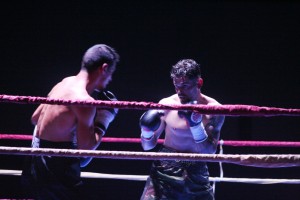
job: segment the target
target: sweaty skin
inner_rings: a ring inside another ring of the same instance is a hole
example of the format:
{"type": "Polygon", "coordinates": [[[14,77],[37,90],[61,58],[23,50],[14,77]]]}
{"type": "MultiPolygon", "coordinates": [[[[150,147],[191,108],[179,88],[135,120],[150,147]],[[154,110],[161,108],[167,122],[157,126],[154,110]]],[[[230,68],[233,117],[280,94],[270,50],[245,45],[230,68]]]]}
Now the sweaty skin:
{"type": "MultiPolygon", "coordinates": [[[[96,107],[73,106],[57,105],[41,104],[36,110],[32,116],[32,123],[37,125],[36,137],[38,138],[55,142],[59,142],[74,141],[77,134],[77,143],[79,149],[95,149],[100,144],[101,138],[101,134],[95,134],[94,129],[94,118],[96,111],[96,107]]],[[[105,88],[107,84],[111,81],[112,72],[106,72],[105,70],[107,66],[105,64],[98,72],[106,76],[99,76],[99,74],[95,74],[94,78],[85,78],[88,76],[86,72],[81,72],[76,76],[67,77],[53,87],[53,88],[47,97],[57,99],[87,100],[94,100],[90,95],[95,88],[100,89],[105,88]]]]}
{"type": "MultiPolygon", "coordinates": [[[[164,133],[164,144],[158,152],[193,153],[214,154],[216,151],[222,125],[223,125],[225,117],[220,115],[205,115],[194,110],[185,111],[181,110],[159,110],[160,116],[154,115],[152,119],[158,121],[159,128],[151,129],[152,133],[151,137],[144,137],[144,130],[149,127],[141,125],[141,140],[143,149],[148,150],[152,149],[156,146],[158,138],[164,133]],[[160,121],[156,119],[159,117],[160,121]]],[[[185,161],[177,160],[155,160],[152,164],[150,171],[150,175],[147,181],[141,198],[142,200],[165,199],[199,199],[214,200],[213,189],[209,181],[209,174],[207,164],[201,161],[185,161]]],[[[159,101],[160,104],[169,105],[191,104],[210,105],[220,105],[216,100],[201,93],[203,82],[200,71],[200,66],[193,59],[183,59],[173,65],[170,73],[176,93],[159,101]]],[[[147,120],[150,121],[151,117],[147,120]]]]}
{"type": "MultiPolygon", "coordinates": [[[[150,140],[142,140],[142,145],[145,150],[149,150],[155,147],[158,139],[164,130],[165,136],[164,146],[168,147],[175,150],[179,152],[198,153],[215,153],[217,149],[217,145],[220,135],[220,131],[222,126],[224,122],[224,116],[218,115],[202,115],[202,122],[205,128],[208,138],[204,141],[200,143],[196,143],[194,139],[190,130],[190,127],[187,122],[184,118],[180,118],[177,110],[165,110],[164,113],[165,113],[161,118],[162,122],[159,128],[155,132],[154,137],[150,140]]],[[[191,101],[195,101],[199,104],[208,105],[221,105],[216,100],[201,93],[200,88],[196,86],[194,80],[190,80],[186,78],[175,78],[173,82],[176,92],[177,93],[169,97],[163,99],[158,102],[161,104],[185,104],[191,101]]]]}
{"type": "MultiPolygon", "coordinates": [[[[180,152],[201,153],[214,153],[220,134],[220,128],[215,126],[219,124],[214,121],[218,120],[223,120],[218,118],[218,116],[203,115],[202,122],[204,126],[209,138],[205,141],[201,143],[195,143],[194,139],[190,131],[189,126],[186,122],[186,120],[178,116],[178,110],[166,110],[165,115],[161,118],[165,123],[161,126],[165,126],[165,140],[164,145],[172,149],[175,149],[180,152]],[[213,148],[211,148],[211,143],[214,143],[213,148]]],[[[199,96],[198,103],[206,105],[215,105],[220,104],[215,100],[202,94],[199,96]]],[[[162,100],[158,103],[165,104],[181,104],[177,94],[176,94],[162,100]]]]}

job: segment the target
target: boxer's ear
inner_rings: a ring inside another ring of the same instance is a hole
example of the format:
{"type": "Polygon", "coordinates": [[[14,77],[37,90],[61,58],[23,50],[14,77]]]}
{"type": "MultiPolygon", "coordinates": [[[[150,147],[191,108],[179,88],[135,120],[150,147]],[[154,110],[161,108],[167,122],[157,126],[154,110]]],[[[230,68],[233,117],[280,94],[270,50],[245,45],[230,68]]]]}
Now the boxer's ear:
{"type": "Polygon", "coordinates": [[[97,69],[100,74],[104,74],[108,72],[108,64],[104,63],[101,65],[100,65],[98,69],[97,69]]]}
{"type": "Polygon", "coordinates": [[[201,88],[203,85],[203,79],[202,78],[198,78],[198,84],[197,82],[198,88],[201,88]]]}
{"type": "Polygon", "coordinates": [[[101,69],[105,72],[109,71],[108,70],[108,64],[107,63],[103,63],[101,67],[101,69]]]}

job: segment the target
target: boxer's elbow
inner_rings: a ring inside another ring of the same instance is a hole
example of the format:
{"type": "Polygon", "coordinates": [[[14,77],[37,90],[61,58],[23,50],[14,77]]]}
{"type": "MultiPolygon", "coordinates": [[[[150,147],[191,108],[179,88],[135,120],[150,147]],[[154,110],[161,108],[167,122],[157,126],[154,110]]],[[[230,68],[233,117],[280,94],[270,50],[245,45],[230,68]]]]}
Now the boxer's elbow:
{"type": "Polygon", "coordinates": [[[102,137],[101,135],[96,133],[97,134],[92,134],[88,136],[85,135],[80,137],[80,135],[77,135],[77,143],[78,149],[89,150],[95,150],[100,145],[102,137]]]}
{"type": "Polygon", "coordinates": [[[34,115],[33,114],[31,118],[31,122],[33,125],[37,125],[38,120],[38,116],[34,115]]]}
{"type": "Polygon", "coordinates": [[[212,144],[209,149],[209,152],[207,153],[211,154],[215,154],[217,151],[217,146],[218,145],[212,144]]]}
{"type": "Polygon", "coordinates": [[[208,137],[203,143],[204,143],[204,147],[206,148],[203,148],[202,153],[211,154],[215,154],[217,152],[218,146],[218,140],[208,137]]]}
{"type": "Polygon", "coordinates": [[[31,117],[31,122],[34,126],[35,125],[37,124],[43,108],[44,106],[41,104],[34,112],[31,117]]]}
{"type": "Polygon", "coordinates": [[[93,150],[97,148],[97,142],[95,141],[80,141],[82,142],[77,142],[78,149],[87,150],[93,150]]]}

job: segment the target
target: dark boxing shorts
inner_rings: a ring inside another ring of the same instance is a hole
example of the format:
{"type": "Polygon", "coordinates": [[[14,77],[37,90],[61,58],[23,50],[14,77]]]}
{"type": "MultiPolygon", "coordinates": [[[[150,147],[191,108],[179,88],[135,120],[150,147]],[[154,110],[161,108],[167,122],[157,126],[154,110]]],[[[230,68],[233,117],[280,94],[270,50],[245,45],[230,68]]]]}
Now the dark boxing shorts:
{"type": "MultiPolygon", "coordinates": [[[[205,162],[191,161],[169,160],[158,160],[153,162],[150,173],[150,177],[148,178],[141,200],[164,200],[182,200],[186,199],[193,200],[213,200],[214,198],[213,192],[209,180],[209,174],[207,166],[205,162]]],[[[163,147],[160,152],[174,152],[176,151],[163,147]]]]}
{"type": "MultiPolygon", "coordinates": [[[[22,175],[26,179],[23,179],[23,184],[25,184],[25,188],[31,188],[34,190],[32,192],[36,199],[79,199],[80,195],[80,187],[82,184],[80,177],[80,158],[67,157],[45,156],[33,156],[29,158],[31,159],[29,166],[28,164],[26,169],[24,169],[22,175]]],[[[39,145],[33,144],[33,146],[41,148],[71,149],[77,149],[76,143],[70,142],[54,142],[43,140],[38,140],[39,145]]]]}

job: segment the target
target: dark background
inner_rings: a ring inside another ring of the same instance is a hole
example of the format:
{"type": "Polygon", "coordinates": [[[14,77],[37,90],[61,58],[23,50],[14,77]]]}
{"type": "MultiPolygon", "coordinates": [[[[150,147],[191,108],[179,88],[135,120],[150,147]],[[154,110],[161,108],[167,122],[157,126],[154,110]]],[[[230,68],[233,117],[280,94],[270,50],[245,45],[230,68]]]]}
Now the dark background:
{"type": "MultiPolygon", "coordinates": [[[[11,1],[1,3],[0,22],[1,59],[0,76],[0,94],[34,96],[46,96],[52,86],[66,76],[74,75],[78,73],[82,56],[85,50],[96,43],[105,43],[115,48],[122,58],[111,84],[107,88],[113,91],[119,100],[157,102],[162,98],[175,93],[169,75],[170,67],[181,59],[192,58],[201,63],[204,85],[201,92],[216,99],[223,104],[244,104],[273,107],[292,108],[300,108],[299,82],[300,40],[299,14],[300,4],[295,1],[230,1],[224,2],[210,1],[75,1],[11,1]]],[[[224,140],[300,141],[299,126],[299,117],[227,117],[220,136],[224,140]]],[[[216,199],[296,199],[299,195],[299,185],[278,184],[262,185],[243,183],[216,183],[216,199]]],[[[144,182],[106,179],[85,179],[89,193],[102,199],[139,199],[144,187],[144,182]]],[[[37,105],[1,103],[0,108],[0,133],[31,135],[33,127],[30,122],[30,117],[37,105]]],[[[83,171],[106,173],[147,175],[152,161],[101,159],[95,159],[83,171]]],[[[262,168],[248,167],[230,164],[223,164],[225,177],[258,178],[300,178],[299,167],[285,168],[262,168]]],[[[123,137],[134,138],[140,135],[138,123],[143,110],[121,110],[107,132],[107,137],[123,137]]],[[[299,148],[225,147],[223,153],[232,154],[299,154],[299,148]]],[[[22,198],[18,176],[2,176],[0,178],[0,198],[22,198]]],[[[21,170],[24,156],[0,155],[0,168],[21,170]]],[[[98,150],[112,150],[143,151],[140,144],[128,144],[102,143],[98,150]]],[[[30,141],[1,140],[0,146],[30,146],[30,141]]],[[[209,163],[211,176],[219,176],[218,163],[209,163]]]]}

